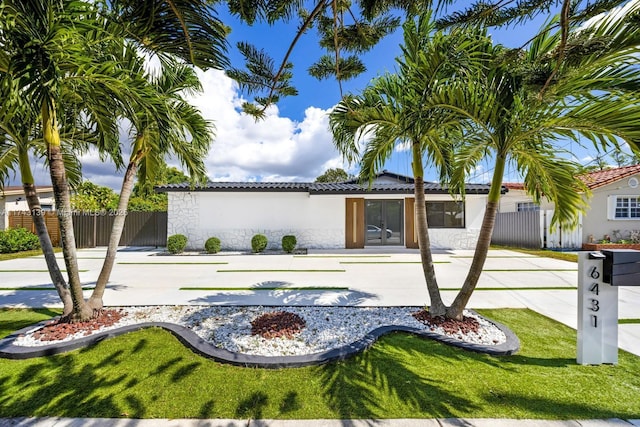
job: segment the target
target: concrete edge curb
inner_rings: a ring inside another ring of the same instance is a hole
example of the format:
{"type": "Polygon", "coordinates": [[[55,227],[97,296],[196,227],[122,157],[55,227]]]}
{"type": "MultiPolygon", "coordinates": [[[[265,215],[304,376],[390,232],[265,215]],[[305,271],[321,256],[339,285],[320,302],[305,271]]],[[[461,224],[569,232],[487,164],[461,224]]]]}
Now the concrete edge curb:
{"type": "Polygon", "coordinates": [[[411,327],[395,325],[376,328],[359,340],[341,347],[322,352],[297,356],[262,356],[237,353],[216,347],[185,327],[171,323],[151,322],[129,325],[65,342],[35,347],[16,346],[12,343],[21,335],[43,326],[51,320],[46,320],[19,330],[0,340],[0,357],[10,359],[24,359],[54,355],[93,345],[107,339],[146,328],[159,327],[169,331],[183,344],[196,353],[213,360],[238,366],[276,369],[319,365],[333,361],[343,360],[362,352],[373,345],[378,339],[387,334],[397,332],[403,332],[430,339],[470,351],[497,356],[512,355],[520,349],[519,339],[509,328],[502,324],[483,317],[501,330],[506,336],[506,342],[493,346],[468,343],[435,333],[411,327]]]}

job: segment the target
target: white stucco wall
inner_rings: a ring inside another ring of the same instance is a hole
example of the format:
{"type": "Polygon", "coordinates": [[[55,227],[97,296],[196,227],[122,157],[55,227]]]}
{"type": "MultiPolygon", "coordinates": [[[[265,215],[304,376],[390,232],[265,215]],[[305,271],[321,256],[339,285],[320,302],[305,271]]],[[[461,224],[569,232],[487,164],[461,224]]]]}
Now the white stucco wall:
{"type": "Polygon", "coordinates": [[[185,192],[183,193],[169,193],[168,235],[179,233],[187,235],[189,241],[187,246],[191,249],[202,249],[208,237],[219,237],[222,248],[229,250],[246,250],[251,248],[251,238],[256,234],[263,234],[267,236],[269,249],[281,249],[281,240],[284,235],[296,235],[298,247],[313,248],[343,248],[345,239],[344,228],[345,207],[344,196],[322,195],[310,195],[306,193],[254,192],[231,193],[219,192],[185,192]]]}
{"type": "MultiPolygon", "coordinates": [[[[499,213],[513,212],[517,212],[518,203],[524,203],[533,202],[532,198],[523,190],[511,189],[506,193],[501,196],[499,206],[499,213]]],[[[546,199],[543,199],[540,204],[540,210],[554,210],[554,204],[546,199]]]]}
{"type": "MultiPolygon", "coordinates": [[[[345,198],[350,197],[363,197],[367,199],[404,199],[414,195],[402,195],[392,196],[380,194],[370,195],[322,195],[290,192],[169,192],[168,225],[168,235],[183,234],[188,237],[188,250],[202,250],[208,237],[219,237],[223,250],[250,250],[252,237],[256,234],[267,235],[270,249],[280,249],[282,236],[290,234],[296,236],[299,248],[338,249],[345,247],[345,198]]],[[[431,247],[451,249],[475,249],[487,196],[468,195],[465,202],[465,229],[430,229],[431,247]]],[[[427,201],[452,200],[449,195],[427,195],[427,201]]]]}
{"type": "MultiPolygon", "coordinates": [[[[24,194],[16,195],[11,194],[0,198],[0,230],[8,229],[9,223],[8,213],[14,211],[29,211],[28,203],[25,198],[24,194]]],[[[51,193],[45,193],[45,195],[39,194],[41,205],[50,205],[53,209],[55,206],[55,201],[51,193]]]]}
{"type": "MultiPolygon", "coordinates": [[[[592,197],[588,200],[589,209],[583,217],[583,242],[588,242],[590,234],[596,242],[601,239],[605,234],[609,235],[613,238],[613,231],[618,229],[621,233],[623,238],[628,238],[628,232],[632,230],[640,230],[640,220],[634,219],[614,219],[608,218],[608,210],[609,196],[615,195],[635,197],[640,197],[640,186],[633,188],[628,185],[629,178],[625,178],[617,182],[592,190],[592,197]]],[[[640,175],[636,175],[635,178],[640,180],[640,175]]]]}

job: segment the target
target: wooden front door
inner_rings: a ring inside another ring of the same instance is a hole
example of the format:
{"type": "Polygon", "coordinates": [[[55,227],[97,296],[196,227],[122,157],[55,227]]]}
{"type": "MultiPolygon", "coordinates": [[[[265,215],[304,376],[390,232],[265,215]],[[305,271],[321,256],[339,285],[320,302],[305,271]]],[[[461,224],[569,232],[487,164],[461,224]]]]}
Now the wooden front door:
{"type": "Polygon", "coordinates": [[[345,233],[346,240],[345,243],[345,248],[349,249],[360,248],[364,248],[365,242],[365,227],[364,223],[365,215],[365,209],[364,198],[346,198],[346,210],[345,233]]]}
{"type": "Polygon", "coordinates": [[[407,248],[419,248],[417,234],[415,230],[415,198],[405,198],[405,242],[407,248]]]}

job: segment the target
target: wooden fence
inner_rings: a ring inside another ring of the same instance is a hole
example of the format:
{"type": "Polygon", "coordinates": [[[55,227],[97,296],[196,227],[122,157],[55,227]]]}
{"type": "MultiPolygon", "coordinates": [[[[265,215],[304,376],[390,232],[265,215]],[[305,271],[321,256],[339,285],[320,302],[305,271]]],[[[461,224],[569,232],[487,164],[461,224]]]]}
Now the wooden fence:
{"type": "MultiPolygon", "coordinates": [[[[8,211],[8,220],[9,228],[25,228],[36,234],[36,229],[31,217],[30,211],[8,211]]],[[[53,246],[61,246],[60,238],[60,234],[57,217],[56,213],[51,211],[42,211],[49,235],[53,246]]]]}
{"type": "MultiPolygon", "coordinates": [[[[119,246],[165,246],[167,237],[167,212],[128,212],[119,246]]],[[[89,248],[99,246],[108,246],[109,238],[115,216],[107,214],[73,212],[73,219],[75,240],[77,248],[89,248]]],[[[9,212],[9,227],[23,227],[35,232],[35,228],[28,211],[21,211],[17,212],[9,212]]],[[[60,235],[56,212],[45,212],[45,218],[49,234],[54,246],[60,246],[60,235]]]]}

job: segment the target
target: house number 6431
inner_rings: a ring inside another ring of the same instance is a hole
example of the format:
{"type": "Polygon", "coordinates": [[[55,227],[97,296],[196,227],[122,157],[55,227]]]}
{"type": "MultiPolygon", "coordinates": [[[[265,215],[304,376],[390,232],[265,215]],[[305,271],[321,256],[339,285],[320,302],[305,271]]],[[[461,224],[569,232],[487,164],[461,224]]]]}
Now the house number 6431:
{"type": "MultiPolygon", "coordinates": [[[[600,311],[599,300],[595,298],[589,298],[590,304],[589,309],[594,312],[600,311]]],[[[596,296],[600,295],[599,294],[599,283],[595,282],[590,286],[589,291],[596,296]]],[[[590,270],[589,274],[593,279],[597,279],[600,277],[600,273],[598,272],[596,267],[594,267],[590,270]]],[[[590,315],[592,327],[597,328],[598,326],[598,316],[594,314],[590,315]]]]}

